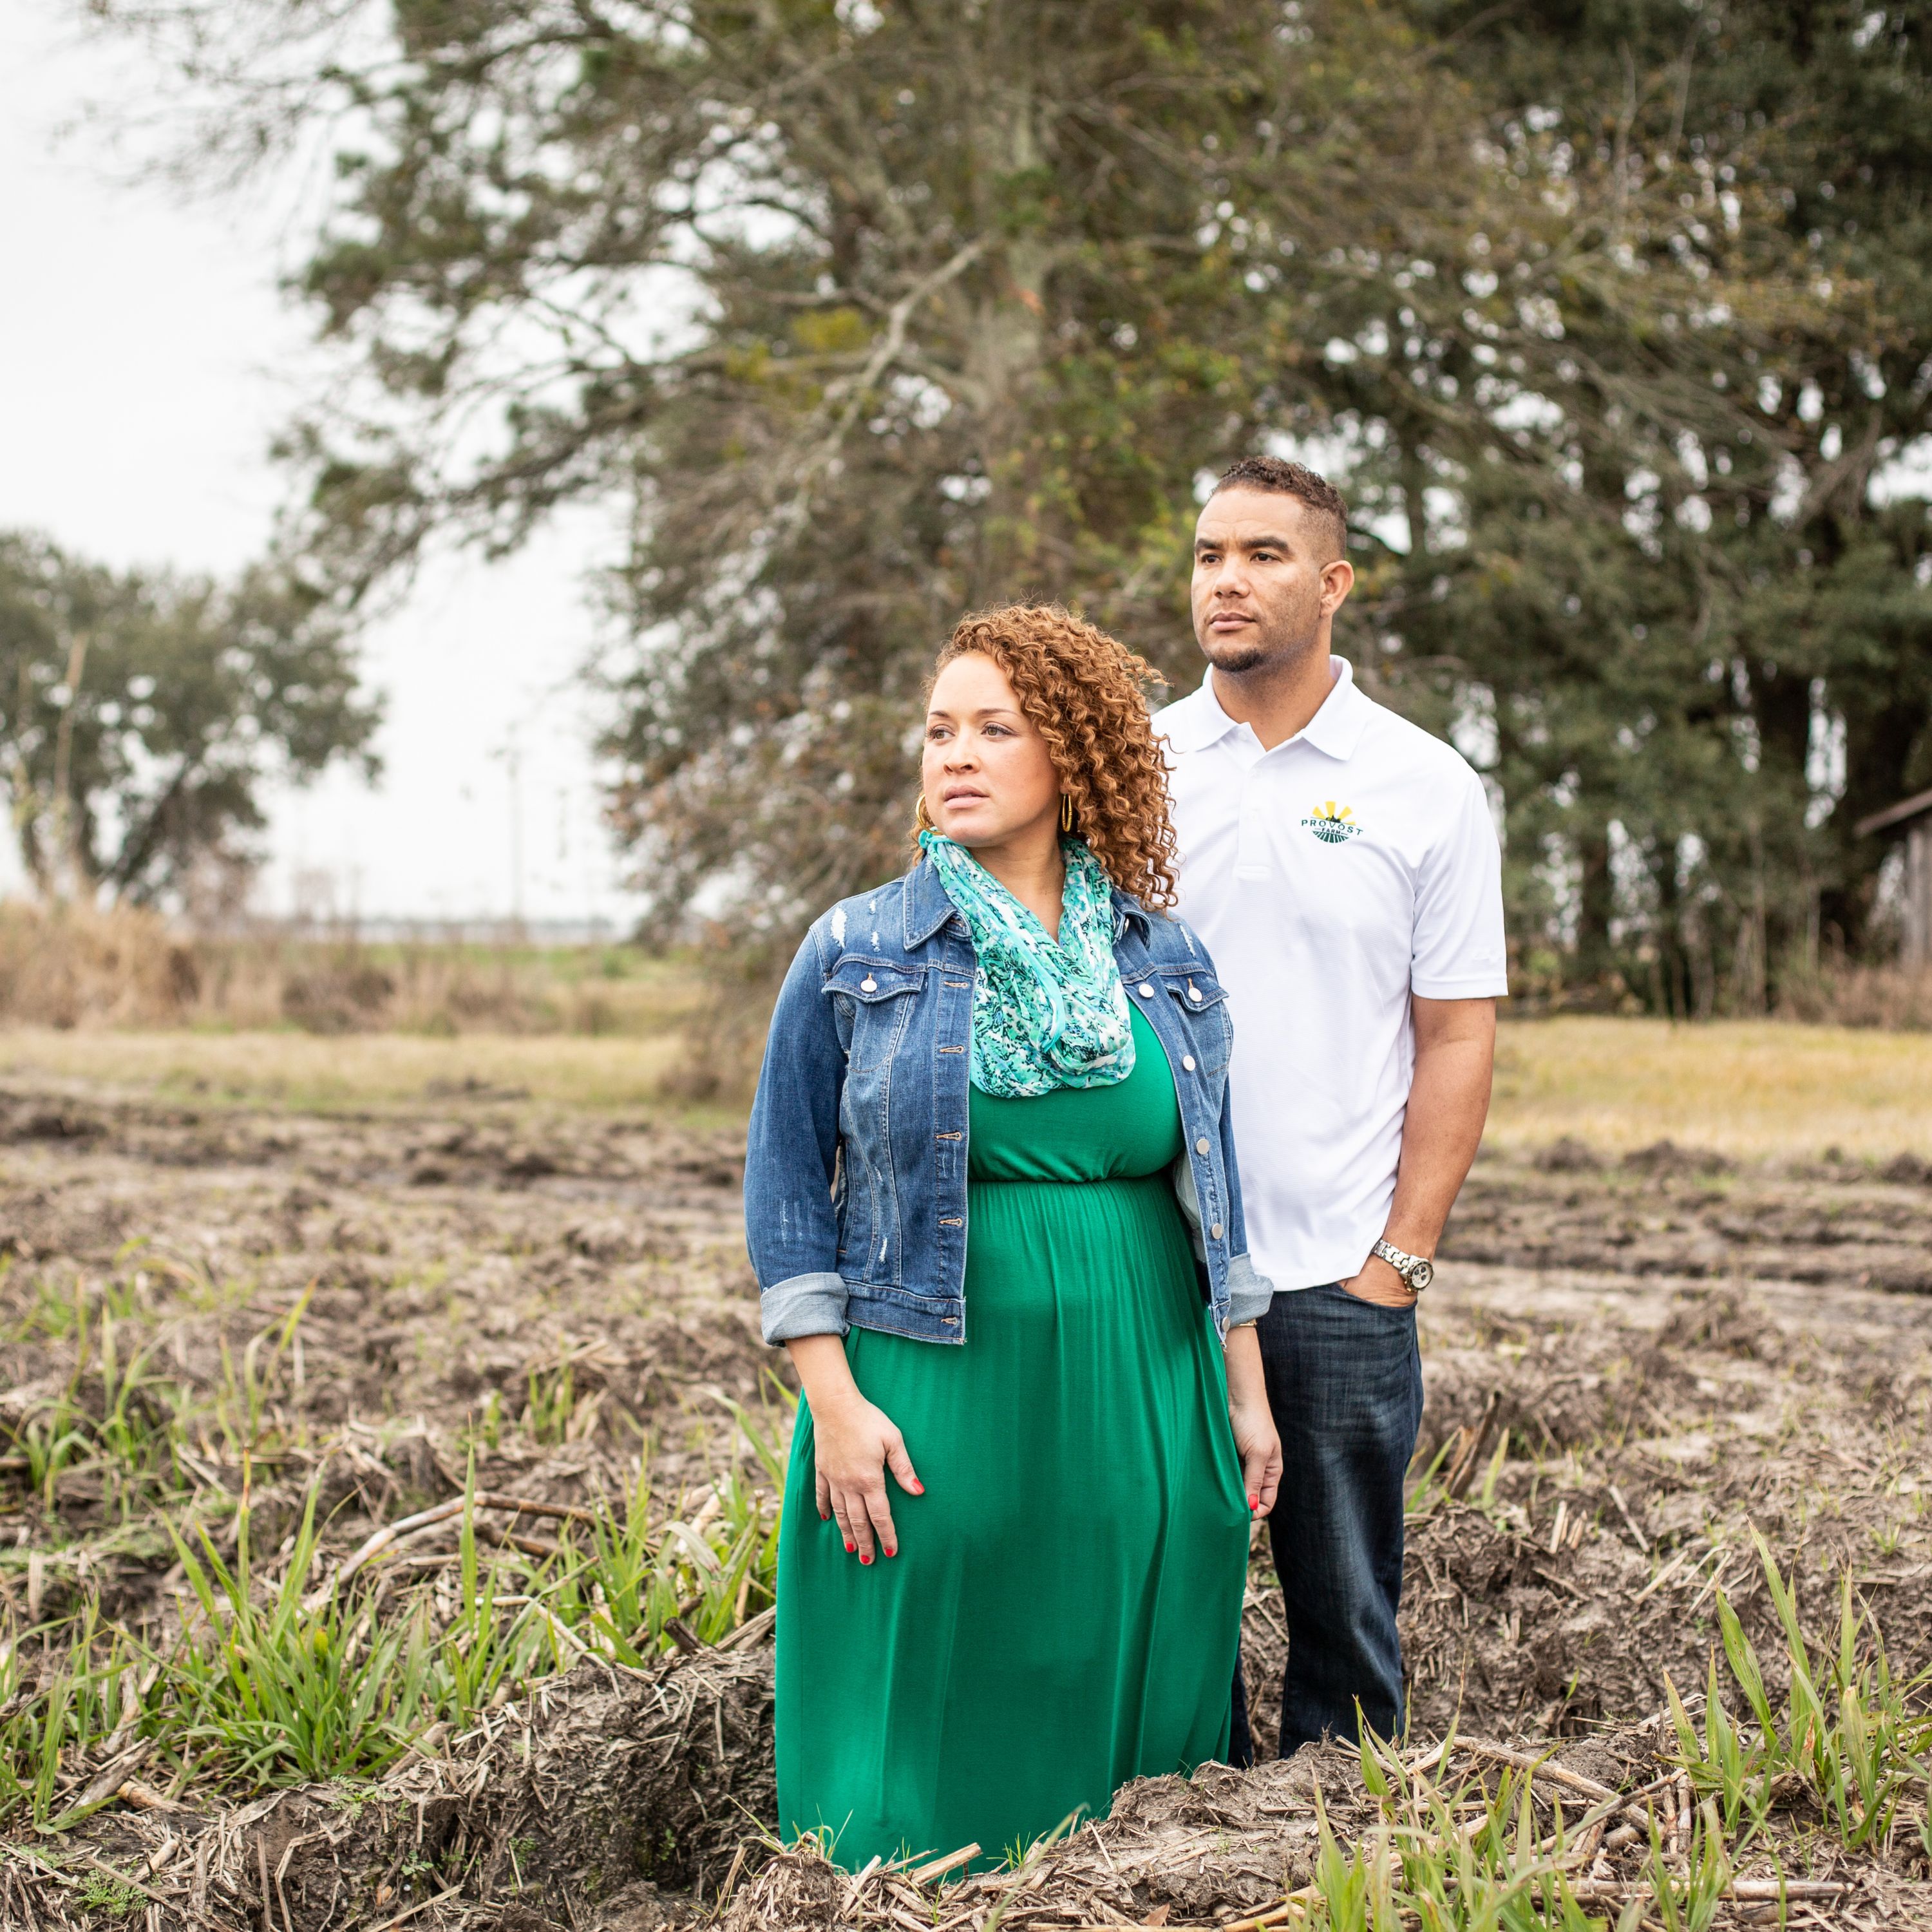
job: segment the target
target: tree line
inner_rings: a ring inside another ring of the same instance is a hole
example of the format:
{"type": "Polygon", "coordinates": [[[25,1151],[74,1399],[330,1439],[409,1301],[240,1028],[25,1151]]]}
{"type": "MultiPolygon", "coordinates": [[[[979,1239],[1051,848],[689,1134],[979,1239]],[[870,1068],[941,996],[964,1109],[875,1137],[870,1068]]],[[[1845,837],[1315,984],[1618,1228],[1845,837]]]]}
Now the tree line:
{"type": "Polygon", "coordinates": [[[1489,776],[1505,832],[1511,934],[1528,980],[1616,987],[1660,1012],[1762,1010],[1786,977],[1884,945],[1883,848],[1851,828],[1932,776],[1932,563],[1921,472],[1932,370],[1926,8],[1738,0],[734,0],[104,1],[94,10],[163,49],[205,111],[192,143],[212,176],[324,145],[335,186],[298,284],[352,378],[286,438],[299,488],[284,544],[328,609],[348,622],[439,542],[508,549],[558,506],[586,499],[625,506],[629,538],[602,580],[620,644],[605,661],[614,823],[664,922],[699,894],[754,946],[902,863],[922,671],[957,614],[1017,596],[1069,602],[1189,686],[1199,675],[1184,602],[1188,538],[1202,479],[1252,448],[1290,449],[1334,475],[1353,505],[1358,585],[1340,644],[1372,694],[1456,740],[1489,776]]]}

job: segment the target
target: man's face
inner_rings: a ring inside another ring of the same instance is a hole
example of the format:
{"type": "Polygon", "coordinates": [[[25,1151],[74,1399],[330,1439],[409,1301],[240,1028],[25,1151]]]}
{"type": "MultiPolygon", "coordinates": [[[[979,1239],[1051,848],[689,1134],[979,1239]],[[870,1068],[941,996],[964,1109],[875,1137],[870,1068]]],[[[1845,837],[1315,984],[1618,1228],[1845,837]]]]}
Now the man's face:
{"type": "Polygon", "coordinates": [[[1330,520],[1287,492],[1233,488],[1210,496],[1198,519],[1191,590],[1192,612],[1197,638],[1210,664],[1234,676],[1272,665],[1284,668],[1316,646],[1324,622],[1346,598],[1353,569],[1337,555],[1330,520]]]}

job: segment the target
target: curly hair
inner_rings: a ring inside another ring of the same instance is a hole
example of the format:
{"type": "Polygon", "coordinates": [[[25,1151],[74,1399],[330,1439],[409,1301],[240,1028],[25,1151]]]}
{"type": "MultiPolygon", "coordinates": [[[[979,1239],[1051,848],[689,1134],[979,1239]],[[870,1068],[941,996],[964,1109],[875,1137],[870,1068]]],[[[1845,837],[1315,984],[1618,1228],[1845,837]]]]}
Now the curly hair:
{"type": "Polygon", "coordinates": [[[1153,732],[1144,688],[1166,682],[1149,664],[1114,639],[1058,605],[1015,604],[971,614],[962,620],[938,655],[927,690],[950,662],[970,652],[985,655],[999,665],[1046,746],[1064,792],[1072,801],[1076,828],[1117,887],[1152,909],[1176,904],[1175,848],[1162,753],[1153,732]]]}

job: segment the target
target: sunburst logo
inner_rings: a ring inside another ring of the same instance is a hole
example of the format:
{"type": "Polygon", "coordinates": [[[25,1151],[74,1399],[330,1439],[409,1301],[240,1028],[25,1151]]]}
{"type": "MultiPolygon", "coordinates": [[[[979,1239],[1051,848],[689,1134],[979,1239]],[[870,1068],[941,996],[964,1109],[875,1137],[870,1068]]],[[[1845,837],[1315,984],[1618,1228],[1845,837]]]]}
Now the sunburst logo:
{"type": "Polygon", "coordinates": [[[1342,844],[1358,835],[1362,829],[1353,819],[1351,808],[1345,806],[1339,808],[1332,799],[1316,807],[1311,814],[1300,822],[1318,838],[1331,844],[1342,844]]]}

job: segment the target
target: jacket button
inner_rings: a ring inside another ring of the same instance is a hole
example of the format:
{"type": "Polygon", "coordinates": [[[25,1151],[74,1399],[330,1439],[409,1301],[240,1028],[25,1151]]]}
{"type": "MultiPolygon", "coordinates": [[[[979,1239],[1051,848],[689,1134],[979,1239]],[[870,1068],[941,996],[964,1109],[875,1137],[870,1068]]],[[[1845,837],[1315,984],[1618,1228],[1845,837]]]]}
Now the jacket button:
{"type": "Polygon", "coordinates": [[[1197,1139],[1196,1144],[1196,1152],[1204,1156],[1210,1152],[1210,1144],[1208,1138],[1203,1137],[1197,1139]]]}
{"type": "Polygon", "coordinates": [[[1184,1054],[1182,1063],[1184,1070],[1190,1072],[1195,1070],[1196,1063],[1192,1054],[1184,1054]]]}
{"type": "Polygon", "coordinates": [[[1142,982],[1136,989],[1138,995],[1144,998],[1151,997],[1154,989],[1150,982],[1142,982]]]}
{"type": "Polygon", "coordinates": [[[1211,1226],[1210,1231],[1210,1238],[1216,1240],[1222,1239],[1223,1232],[1222,1225],[1220,1223],[1215,1223],[1211,1226]]]}
{"type": "Polygon", "coordinates": [[[877,983],[875,980],[868,975],[860,984],[860,990],[868,992],[877,990],[877,983]]]}
{"type": "Polygon", "coordinates": [[[1202,999],[1203,996],[1198,988],[1190,982],[1188,986],[1187,991],[1190,999],[1198,1003],[1202,999]]]}

